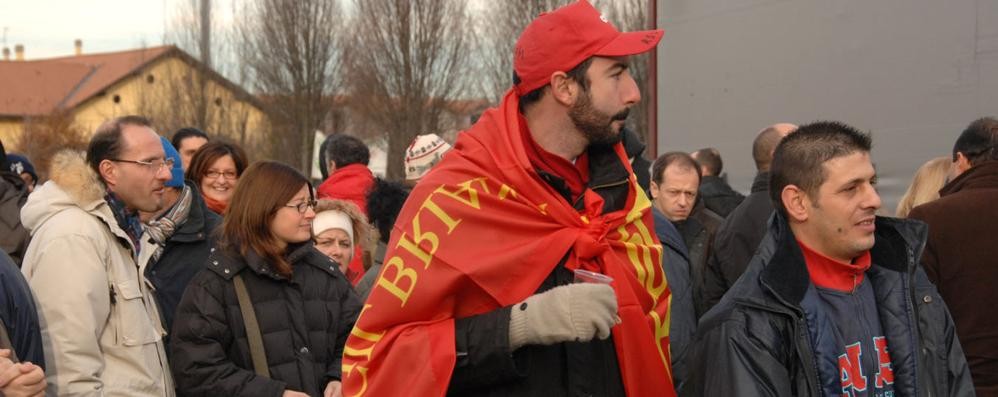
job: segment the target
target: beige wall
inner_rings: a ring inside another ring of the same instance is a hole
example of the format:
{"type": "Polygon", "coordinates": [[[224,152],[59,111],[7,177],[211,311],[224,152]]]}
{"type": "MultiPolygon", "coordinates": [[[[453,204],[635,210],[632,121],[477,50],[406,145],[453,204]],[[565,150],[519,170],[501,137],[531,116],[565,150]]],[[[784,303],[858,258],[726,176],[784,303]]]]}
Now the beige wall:
{"type": "Polygon", "coordinates": [[[196,70],[179,58],[170,57],[161,60],[105,90],[104,94],[94,97],[78,106],[74,112],[76,124],[85,131],[92,132],[105,120],[115,117],[132,114],[140,114],[151,118],[161,134],[168,136],[179,127],[196,126],[211,134],[225,135],[234,141],[249,146],[262,145],[263,135],[269,128],[269,121],[262,111],[248,102],[238,100],[233,92],[214,80],[206,79],[203,96],[196,93],[201,92],[196,70]],[[197,123],[196,110],[201,102],[205,104],[206,118],[204,123],[197,123]]]}
{"type": "Polygon", "coordinates": [[[4,147],[7,152],[14,152],[18,151],[17,142],[22,130],[22,123],[18,120],[0,120],[0,139],[3,143],[4,147]]]}

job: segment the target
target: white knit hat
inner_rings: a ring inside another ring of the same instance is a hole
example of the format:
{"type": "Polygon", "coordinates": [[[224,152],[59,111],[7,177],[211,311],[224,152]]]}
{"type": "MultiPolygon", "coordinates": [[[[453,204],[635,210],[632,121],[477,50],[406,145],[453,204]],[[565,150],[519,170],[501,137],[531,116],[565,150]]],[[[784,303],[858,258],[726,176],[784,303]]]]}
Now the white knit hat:
{"type": "Polygon", "coordinates": [[[431,134],[420,135],[415,138],[406,151],[405,162],[404,160],[406,180],[418,180],[425,176],[429,171],[442,157],[452,147],[436,134],[430,133],[431,134]]]}
{"type": "Polygon", "coordinates": [[[335,210],[327,210],[321,212],[316,215],[312,222],[313,233],[316,236],[330,229],[341,229],[347,234],[351,242],[354,241],[354,236],[353,225],[350,217],[345,213],[335,210]]]}

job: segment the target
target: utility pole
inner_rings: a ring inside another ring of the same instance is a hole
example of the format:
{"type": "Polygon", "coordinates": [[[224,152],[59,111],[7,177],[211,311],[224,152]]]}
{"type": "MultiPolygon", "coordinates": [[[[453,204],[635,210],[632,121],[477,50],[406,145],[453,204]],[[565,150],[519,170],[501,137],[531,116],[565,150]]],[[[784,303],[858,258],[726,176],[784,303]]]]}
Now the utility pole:
{"type": "Polygon", "coordinates": [[[200,26],[201,30],[200,41],[200,55],[202,63],[204,64],[206,68],[211,68],[211,42],[210,38],[211,30],[211,0],[200,0],[200,26]]]}

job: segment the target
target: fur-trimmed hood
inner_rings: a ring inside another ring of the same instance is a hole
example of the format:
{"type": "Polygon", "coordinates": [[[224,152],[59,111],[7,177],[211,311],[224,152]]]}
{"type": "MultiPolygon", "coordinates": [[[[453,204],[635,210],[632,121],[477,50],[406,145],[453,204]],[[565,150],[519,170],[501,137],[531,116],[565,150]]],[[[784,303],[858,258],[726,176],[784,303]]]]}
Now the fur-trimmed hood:
{"type": "Polygon", "coordinates": [[[53,157],[50,170],[50,180],[38,188],[29,197],[21,212],[22,222],[28,229],[35,230],[49,218],[54,215],[69,208],[78,208],[104,219],[109,215],[113,221],[113,216],[103,197],[106,191],[106,186],[86,162],[83,152],[72,150],[65,150],[58,153],[53,157]]]}

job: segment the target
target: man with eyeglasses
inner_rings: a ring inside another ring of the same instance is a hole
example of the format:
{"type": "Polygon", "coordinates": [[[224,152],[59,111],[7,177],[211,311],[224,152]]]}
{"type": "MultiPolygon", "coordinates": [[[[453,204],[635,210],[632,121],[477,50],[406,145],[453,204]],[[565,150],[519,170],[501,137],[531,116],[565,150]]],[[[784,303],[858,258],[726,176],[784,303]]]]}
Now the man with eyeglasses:
{"type": "Polygon", "coordinates": [[[151,255],[156,248],[144,236],[138,212],[156,212],[162,208],[165,184],[170,178],[174,160],[166,157],[159,137],[144,117],[126,116],[107,121],[99,127],[90,142],[85,156],[76,151],[64,151],[53,157],[49,181],[34,191],[22,210],[22,221],[34,236],[25,255],[22,270],[37,299],[45,359],[50,365],[46,374],[49,393],[53,395],[92,395],[173,396],[174,390],[163,343],[164,330],[150,286],[141,273],[138,258],[151,255]]]}

